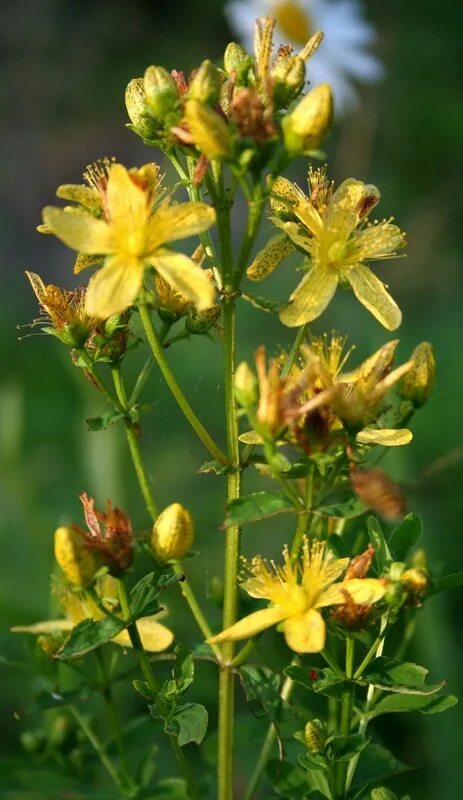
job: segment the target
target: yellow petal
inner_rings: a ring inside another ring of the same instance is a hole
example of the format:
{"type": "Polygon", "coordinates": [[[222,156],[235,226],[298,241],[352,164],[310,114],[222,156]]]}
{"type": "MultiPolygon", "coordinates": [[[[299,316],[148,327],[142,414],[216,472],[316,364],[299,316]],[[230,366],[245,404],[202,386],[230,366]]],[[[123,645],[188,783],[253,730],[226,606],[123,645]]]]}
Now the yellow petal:
{"type": "Polygon", "coordinates": [[[230,641],[237,641],[250,638],[268,628],[281,622],[285,617],[285,612],[279,607],[270,607],[256,611],[250,614],[227,629],[207,640],[207,643],[213,644],[230,641]]]}
{"type": "Polygon", "coordinates": [[[357,298],[373,315],[385,328],[392,331],[400,326],[402,319],[401,311],[393,299],[387,291],[384,285],[369,268],[359,263],[347,273],[347,278],[357,298]]]}
{"type": "Polygon", "coordinates": [[[246,272],[248,279],[256,281],[262,279],[275,270],[281,262],[290,254],[294,251],[295,247],[291,240],[284,234],[277,234],[270,239],[262,250],[258,254],[246,272]]]}
{"type": "Polygon", "coordinates": [[[53,206],[44,207],[43,214],[44,222],[52,231],[61,240],[70,248],[87,254],[108,254],[115,251],[115,244],[110,227],[102,220],[97,219],[87,213],[78,211],[71,213],[53,206]]]}
{"type": "Polygon", "coordinates": [[[92,210],[97,210],[101,209],[102,203],[100,194],[96,189],[83,185],[66,184],[59,186],[56,192],[57,197],[81,204],[92,210]]]}
{"type": "Polygon", "coordinates": [[[301,227],[301,225],[295,222],[281,220],[279,217],[272,216],[269,219],[275,226],[280,228],[292,241],[295,245],[311,255],[312,253],[314,241],[312,236],[301,227]]]}
{"type": "Polygon", "coordinates": [[[380,259],[391,255],[398,249],[405,245],[405,240],[404,235],[401,230],[397,226],[387,222],[375,224],[358,233],[355,238],[355,250],[359,261],[374,259],[380,259]]]}
{"type": "Polygon", "coordinates": [[[285,621],[283,628],[287,645],[294,651],[300,653],[313,653],[320,652],[324,648],[326,636],[326,625],[320,613],[314,609],[311,609],[304,614],[292,617],[285,621]]]}
{"type": "Polygon", "coordinates": [[[48,634],[63,631],[73,630],[74,622],[68,619],[61,619],[57,620],[49,620],[41,621],[35,624],[22,626],[22,625],[10,627],[11,632],[28,633],[37,635],[42,634],[48,634]]]}
{"type": "Polygon", "coordinates": [[[413,435],[409,429],[385,429],[365,428],[357,434],[356,441],[361,444],[377,444],[385,446],[400,446],[408,444],[412,441],[413,435]]]}
{"type": "MultiPolygon", "coordinates": [[[[168,648],[171,644],[174,638],[174,634],[168,628],[156,621],[156,617],[143,617],[137,621],[137,626],[143,646],[146,651],[155,653],[160,652],[168,648]]],[[[127,630],[124,630],[113,639],[114,642],[125,647],[132,647],[127,630]]]]}
{"type": "Polygon", "coordinates": [[[115,256],[106,260],[105,265],[92,277],[89,283],[86,296],[85,309],[89,316],[105,319],[126,309],[133,303],[141,286],[143,277],[143,263],[137,259],[124,256],[115,256]]]}
{"type": "Polygon", "coordinates": [[[281,322],[289,327],[296,327],[316,319],[326,308],[336,291],[338,280],[335,270],[320,267],[311,269],[298,286],[290,297],[289,303],[279,314],[281,322]]]}
{"type": "Polygon", "coordinates": [[[350,579],[343,582],[342,586],[349,594],[353,601],[357,604],[369,605],[378,601],[384,596],[386,589],[385,585],[379,580],[372,578],[366,578],[362,579],[350,579]]]}
{"type": "Polygon", "coordinates": [[[270,204],[272,211],[276,214],[295,214],[313,235],[318,235],[323,228],[323,224],[320,215],[309,200],[297,186],[287,179],[279,176],[272,185],[270,204]]]}
{"type": "Polygon", "coordinates": [[[326,211],[324,219],[326,227],[340,230],[344,229],[347,233],[355,228],[363,217],[367,215],[380,200],[380,192],[375,186],[366,184],[353,178],[348,178],[340,185],[334,194],[326,211]]]}
{"type": "Polygon", "coordinates": [[[215,289],[213,284],[202,269],[185,254],[165,249],[160,249],[150,258],[150,262],[167,282],[195,305],[198,310],[203,310],[213,305],[215,294],[215,289]]]}
{"type": "Polygon", "coordinates": [[[98,264],[103,260],[103,256],[94,254],[94,255],[79,253],[74,264],[74,274],[78,274],[83,270],[91,266],[98,264]]]}
{"type": "Polygon", "coordinates": [[[215,221],[215,210],[206,204],[199,202],[190,202],[171,206],[164,204],[154,214],[148,225],[148,250],[152,252],[157,248],[166,243],[191,237],[208,229],[215,221]]]}
{"type": "Polygon", "coordinates": [[[106,203],[110,224],[121,234],[142,229],[146,223],[149,210],[148,205],[149,195],[131,179],[127,170],[122,164],[112,164],[109,171],[106,194],[106,203]]]}

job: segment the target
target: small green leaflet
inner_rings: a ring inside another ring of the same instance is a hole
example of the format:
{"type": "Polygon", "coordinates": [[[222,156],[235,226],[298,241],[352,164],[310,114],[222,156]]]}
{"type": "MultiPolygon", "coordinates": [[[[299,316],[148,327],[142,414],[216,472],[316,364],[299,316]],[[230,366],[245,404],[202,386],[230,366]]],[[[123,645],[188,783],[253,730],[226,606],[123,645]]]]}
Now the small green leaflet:
{"type": "Polygon", "coordinates": [[[409,552],[418,542],[422,534],[422,525],[421,518],[415,514],[408,514],[394,530],[391,535],[388,544],[390,551],[394,560],[404,562],[409,552]]]}
{"type": "Polygon", "coordinates": [[[418,711],[424,714],[440,713],[456,705],[458,701],[456,697],[451,695],[447,695],[438,697],[414,694],[392,694],[382,699],[372,707],[368,714],[368,719],[372,719],[383,714],[390,713],[401,712],[418,711]]]}
{"type": "Polygon", "coordinates": [[[362,675],[361,682],[365,682],[390,692],[402,694],[430,695],[436,693],[444,687],[445,681],[433,685],[425,683],[428,672],[426,668],[411,662],[402,662],[386,657],[378,657],[368,665],[362,675]]]}
{"type": "Polygon", "coordinates": [[[74,627],[68,639],[62,649],[58,652],[57,656],[60,660],[64,661],[78,658],[108,642],[112,639],[126,627],[126,623],[122,620],[112,617],[108,617],[102,620],[96,621],[87,618],[74,627]]]}
{"type": "Polygon", "coordinates": [[[174,713],[169,716],[165,724],[165,729],[167,733],[172,734],[178,737],[178,744],[182,747],[187,744],[193,742],[199,745],[202,741],[206,733],[208,722],[208,713],[206,709],[203,705],[194,703],[188,703],[176,708],[174,713]]]}
{"type": "Polygon", "coordinates": [[[292,503],[288,498],[277,492],[265,491],[261,491],[252,494],[246,495],[231,502],[227,508],[227,512],[223,527],[239,526],[261,520],[278,514],[297,511],[292,503]]]}

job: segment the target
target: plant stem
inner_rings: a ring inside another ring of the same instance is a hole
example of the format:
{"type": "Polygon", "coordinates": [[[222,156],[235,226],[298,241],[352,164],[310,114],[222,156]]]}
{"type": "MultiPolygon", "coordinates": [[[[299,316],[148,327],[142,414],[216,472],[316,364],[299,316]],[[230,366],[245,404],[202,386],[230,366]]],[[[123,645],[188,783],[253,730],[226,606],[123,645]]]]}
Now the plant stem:
{"type": "Polygon", "coordinates": [[[130,773],[126,755],[124,742],[119,714],[115,701],[108,673],[101,647],[96,652],[101,675],[102,685],[102,694],[111,719],[114,734],[114,738],[119,754],[121,764],[127,784],[131,783],[130,773]]]}
{"type": "MultiPolygon", "coordinates": [[[[341,699],[340,726],[340,735],[347,737],[350,733],[352,722],[352,714],[355,690],[355,683],[353,682],[354,668],[355,640],[351,637],[346,638],[346,649],[345,672],[346,680],[341,699]]],[[[347,768],[348,766],[344,761],[335,765],[335,796],[336,800],[343,800],[346,795],[346,786],[347,768]]]]}
{"type": "MultiPolygon", "coordinates": [[[[274,725],[270,724],[255,768],[245,792],[242,800],[253,800],[255,790],[256,790],[263,772],[265,768],[274,742],[276,738],[276,731],[274,725]]],[[[294,684],[292,680],[287,677],[284,682],[282,687],[281,696],[284,701],[288,701],[292,692],[294,684]]]]}
{"type": "Polygon", "coordinates": [[[211,437],[198,418],[188,402],[175,377],[167,360],[162,346],[153,324],[148,307],[145,305],[139,305],[139,312],[145,331],[148,343],[156,360],[166,382],[177,403],[192,427],[205,446],[217,461],[224,465],[228,463],[228,459],[211,437]]]}
{"type": "Polygon", "coordinates": [[[146,361],[140,373],[139,374],[132,392],[128,401],[128,406],[131,407],[136,403],[141,392],[150,374],[155,362],[151,354],[146,361]]]}
{"type": "Polygon", "coordinates": [[[125,786],[120,776],[113,763],[107,754],[103,745],[92,729],[87,719],[82,715],[78,709],[71,705],[69,707],[70,712],[81,729],[91,744],[98,756],[102,764],[120,791],[126,796],[132,796],[132,791],[125,786]]]}
{"type": "Polygon", "coordinates": [[[124,410],[124,409],[114,397],[110,393],[100,378],[95,367],[84,348],[78,349],[79,354],[86,365],[86,368],[91,377],[96,388],[103,394],[109,405],[120,412],[124,410]]]}
{"type": "MultiPolygon", "coordinates": [[[[158,515],[158,510],[155,502],[141,455],[138,438],[134,428],[127,415],[125,423],[126,436],[135,470],[143,497],[149,514],[154,521],[158,515]]],[[[114,365],[112,369],[113,380],[118,400],[124,410],[128,411],[128,406],[125,389],[119,365],[114,365]]]]}
{"type": "MultiPolygon", "coordinates": [[[[228,476],[228,485],[227,498],[228,502],[239,497],[241,479],[237,412],[233,389],[233,378],[235,362],[235,332],[236,319],[234,301],[228,297],[223,299],[223,337],[225,404],[228,450],[229,459],[233,470],[228,476]]],[[[218,794],[219,800],[231,800],[233,796],[232,776],[234,714],[234,676],[228,667],[221,669],[219,680],[219,717],[218,794]]],[[[240,545],[240,529],[236,525],[226,529],[224,579],[223,630],[229,627],[237,620],[238,588],[237,583],[239,567],[240,545]]],[[[235,646],[232,641],[223,644],[222,652],[225,663],[229,664],[234,657],[235,646]]]]}
{"type": "Polygon", "coordinates": [[[307,324],[300,327],[296,336],[290,352],[287,359],[281,372],[281,378],[287,377],[293,365],[299,351],[300,346],[302,342],[307,328],[307,324]]]}
{"type": "Polygon", "coordinates": [[[242,276],[248,264],[248,260],[258,233],[265,205],[265,196],[262,184],[260,181],[254,186],[249,205],[249,211],[246,228],[237,264],[235,275],[235,288],[239,288],[242,276]]]}
{"type": "MultiPolygon", "coordinates": [[[[368,688],[366,700],[358,730],[359,734],[365,735],[368,723],[368,712],[374,699],[375,691],[375,687],[370,684],[368,688]]],[[[381,619],[381,623],[380,632],[374,644],[375,649],[373,655],[377,657],[381,656],[383,652],[385,641],[385,633],[387,625],[387,618],[385,614],[381,619]]],[[[349,789],[358,763],[359,754],[355,754],[349,764],[347,770],[346,789],[349,789]]],[[[371,659],[365,664],[365,658],[359,668],[355,673],[354,678],[359,677],[371,659]],[[362,672],[358,673],[361,667],[362,672]]],[[[371,649],[367,655],[370,655],[371,649]]]]}
{"type": "MultiPolygon", "coordinates": [[[[196,623],[206,639],[211,638],[213,633],[200,606],[187,578],[179,583],[182,594],[189,606],[196,623]]],[[[185,571],[181,562],[177,561],[172,566],[174,572],[178,575],[184,575],[185,571]]],[[[220,646],[214,644],[210,646],[220,663],[222,660],[222,652],[220,646]]]]}
{"type": "MultiPolygon", "coordinates": [[[[143,646],[136,622],[132,622],[128,624],[127,629],[132,646],[137,656],[142,674],[149,688],[153,694],[157,694],[159,687],[151,668],[149,658],[143,646]]],[[[177,761],[182,771],[187,784],[191,800],[198,800],[198,795],[193,777],[188,763],[178,743],[177,737],[172,734],[168,734],[169,739],[177,761]]],[[[121,607],[125,620],[130,620],[130,609],[126,590],[124,582],[121,579],[118,584],[119,588],[119,596],[121,607]]]]}

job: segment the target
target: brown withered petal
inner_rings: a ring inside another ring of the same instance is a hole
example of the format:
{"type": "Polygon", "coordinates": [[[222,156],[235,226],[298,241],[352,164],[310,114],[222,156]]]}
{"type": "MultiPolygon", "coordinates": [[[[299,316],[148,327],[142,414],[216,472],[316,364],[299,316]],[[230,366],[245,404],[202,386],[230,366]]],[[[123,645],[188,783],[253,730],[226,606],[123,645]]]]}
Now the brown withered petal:
{"type": "Polygon", "coordinates": [[[346,600],[345,604],[332,608],[330,614],[332,620],[337,623],[351,630],[358,630],[363,628],[373,607],[372,605],[360,605],[355,603],[347,591],[345,593],[346,600]]]}
{"type": "Polygon", "coordinates": [[[350,476],[355,493],[364,504],[378,513],[387,520],[395,520],[402,517],[406,511],[406,503],[404,495],[399,485],[393,482],[383,470],[378,468],[363,470],[351,469],[350,476]]]}
{"type": "Polygon", "coordinates": [[[365,551],[351,560],[348,567],[345,577],[345,579],[360,578],[365,578],[370,568],[375,551],[375,549],[370,543],[365,551]]]}
{"type": "Polygon", "coordinates": [[[236,91],[230,106],[229,115],[236,123],[242,136],[251,138],[258,143],[262,143],[275,135],[275,127],[268,109],[264,107],[258,94],[254,90],[246,88],[241,88],[236,91]]]}
{"type": "Polygon", "coordinates": [[[107,500],[105,513],[98,511],[95,507],[95,501],[84,492],[80,496],[84,511],[88,532],[83,531],[77,526],[72,527],[83,534],[89,547],[99,551],[110,570],[116,573],[124,572],[131,564],[133,557],[133,539],[132,528],[129,518],[120,508],[113,508],[111,501],[107,500]]]}

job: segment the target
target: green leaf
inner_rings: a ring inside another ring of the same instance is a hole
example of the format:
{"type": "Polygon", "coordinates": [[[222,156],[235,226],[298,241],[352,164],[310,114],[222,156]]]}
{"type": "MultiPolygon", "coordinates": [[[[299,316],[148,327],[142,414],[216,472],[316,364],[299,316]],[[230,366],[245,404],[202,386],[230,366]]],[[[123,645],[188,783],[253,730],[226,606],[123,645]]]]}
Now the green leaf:
{"type": "Polygon", "coordinates": [[[407,554],[418,542],[422,534],[422,522],[420,517],[415,514],[408,514],[392,533],[388,543],[390,551],[394,560],[399,561],[405,561],[407,554]]]}
{"type": "Polygon", "coordinates": [[[152,615],[158,613],[161,609],[157,600],[159,593],[159,586],[158,582],[159,576],[159,572],[152,571],[137,582],[130,592],[130,609],[131,615],[134,620],[139,619],[140,617],[152,615]]]}
{"type": "Polygon", "coordinates": [[[150,793],[149,800],[189,800],[189,795],[186,783],[183,779],[173,778],[169,778],[161,780],[157,784],[154,793],[150,793]]]}
{"type": "Polygon", "coordinates": [[[368,534],[371,542],[375,549],[374,561],[378,574],[382,574],[383,571],[386,564],[393,560],[382,529],[378,521],[375,517],[371,516],[368,519],[368,534]]]}
{"type": "Polygon", "coordinates": [[[267,716],[275,725],[285,719],[296,718],[289,706],[281,697],[281,676],[268,668],[254,665],[246,665],[241,667],[239,671],[246,698],[252,712],[256,717],[267,716]]]}
{"type": "Polygon", "coordinates": [[[430,588],[427,594],[432,595],[438,593],[449,588],[455,588],[463,586],[463,572],[458,572],[433,580],[430,588]]]}
{"type": "Polygon", "coordinates": [[[309,770],[317,769],[320,770],[325,771],[330,768],[329,760],[324,754],[320,753],[312,753],[306,752],[298,756],[298,762],[304,769],[309,770]]]}
{"type": "Polygon", "coordinates": [[[85,420],[88,431],[93,432],[106,429],[111,425],[126,418],[126,412],[119,412],[112,410],[110,410],[97,417],[89,418],[85,420]]]}
{"type": "Polygon", "coordinates": [[[202,464],[197,471],[200,474],[208,474],[213,473],[219,476],[231,473],[233,470],[230,465],[225,465],[220,462],[216,460],[212,460],[202,464]]]}
{"type": "Polygon", "coordinates": [[[126,627],[126,623],[122,620],[112,617],[108,617],[102,620],[96,621],[87,618],[74,627],[68,639],[62,649],[58,652],[57,657],[63,661],[78,658],[108,642],[112,639],[126,627]]]}
{"type": "Polygon", "coordinates": [[[316,791],[312,791],[304,795],[302,800],[326,800],[329,796],[317,790],[316,791]]]}
{"type": "Polygon", "coordinates": [[[368,714],[368,719],[372,719],[383,714],[399,712],[417,711],[426,714],[440,713],[454,706],[458,701],[456,697],[451,695],[447,695],[438,697],[429,697],[425,695],[411,694],[391,694],[375,704],[368,714]]]}
{"type": "Polygon", "coordinates": [[[330,504],[322,504],[315,509],[315,513],[328,517],[335,517],[348,519],[352,519],[363,515],[367,509],[363,503],[357,498],[352,496],[344,501],[334,502],[330,504]]]}
{"type": "Polygon", "coordinates": [[[245,301],[249,303],[254,307],[267,312],[276,314],[279,313],[285,304],[250,292],[242,292],[241,296],[245,301]]]}
{"type": "Polygon", "coordinates": [[[165,729],[167,733],[172,734],[178,737],[178,744],[182,747],[187,744],[193,742],[199,745],[202,741],[206,733],[208,722],[208,712],[204,706],[196,703],[188,703],[177,708],[174,713],[170,715],[166,722],[165,729]]]}
{"type": "Polygon", "coordinates": [[[174,650],[176,658],[172,671],[172,680],[167,681],[162,688],[162,695],[166,700],[173,699],[185,692],[192,683],[194,679],[194,663],[192,654],[188,646],[183,643],[178,643],[174,650]]]}
{"type": "Polygon", "coordinates": [[[312,669],[295,665],[291,665],[283,670],[285,675],[306,688],[315,692],[331,697],[340,698],[344,687],[344,677],[342,673],[338,673],[330,668],[318,669],[312,669]]]}
{"type": "Polygon", "coordinates": [[[223,527],[228,527],[238,525],[242,525],[260,520],[282,513],[291,512],[296,512],[293,503],[283,495],[277,492],[265,491],[260,491],[240,498],[233,501],[228,505],[227,512],[223,527]]]}
{"type": "Polygon", "coordinates": [[[405,694],[430,695],[436,693],[445,685],[445,681],[432,685],[425,682],[428,673],[428,669],[411,662],[402,662],[386,657],[379,657],[370,663],[363,673],[361,680],[373,685],[378,688],[391,692],[405,694]]]}
{"type": "Polygon", "coordinates": [[[358,763],[354,776],[352,787],[359,788],[367,785],[375,781],[378,781],[406,771],[408,767],[398,760],[391,752],[379,745],[370,743],[361,754],[358,763]]]}
{"type": "Polygon", "coordinates": [[[139,679],[135,679],[132,683],[134,689],[142,696],[146,699],[151,700],[155,699],[157,695],[157,691],[153,691],[149,686],[147,682],[139,679]]]}
{"type": "Polygon", "coordinates": [[[398,800],[397,795],[387,788],[385,787],[379,787],[372,790],[370,794],[371,800],[398,800]]]}
{"type": "Polygon", "coordinates": [[[360,753],[368,746],[370,739],[366,739],[363,734],[354,734],[346,736],[333,736],[329,742],[329,746],[333,754],[333,758],[336,762],[349,760],[358,753],[360,753]]]}

